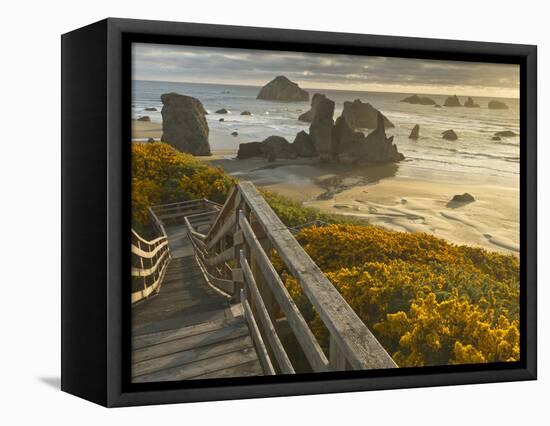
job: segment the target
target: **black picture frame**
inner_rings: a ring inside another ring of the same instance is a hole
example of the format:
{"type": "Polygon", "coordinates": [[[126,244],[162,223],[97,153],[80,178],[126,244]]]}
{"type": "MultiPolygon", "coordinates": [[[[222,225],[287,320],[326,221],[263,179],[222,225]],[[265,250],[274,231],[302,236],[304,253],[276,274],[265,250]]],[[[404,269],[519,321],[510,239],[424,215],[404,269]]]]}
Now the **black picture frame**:
{"type": "Polygon", "coordinates": [[[110,18],[62,35],[62,374],[62,390],[108,407],[153,404],[295,395],[525,380],[536,380],[537,330],[537,311],[537,47],[524,45],[383,36],[122,19],[110,18]],[[520,64],[520,235],[521,309],[520,318],[521,360],[515,363],[502,363],[361,371],[143,384],[131,384],[129,380],[129,345],[130,339],[128,286],[130,214],[129,192],[130,88],[130,44],[136,42],[351,54],[520,64]]]}

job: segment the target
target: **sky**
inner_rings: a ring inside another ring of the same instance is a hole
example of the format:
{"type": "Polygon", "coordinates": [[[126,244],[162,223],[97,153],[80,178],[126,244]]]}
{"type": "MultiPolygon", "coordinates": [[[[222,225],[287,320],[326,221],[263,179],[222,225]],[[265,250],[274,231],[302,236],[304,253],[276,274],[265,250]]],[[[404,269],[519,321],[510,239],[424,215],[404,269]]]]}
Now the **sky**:
{"type": "Polygon", "coordinates": [[[145,80],[202,83],[211,83],[262,86],[279,75],[284,75],[305,89],[323,89],[430,94],[519,98],[519,65],[381,57],[255,50],[152,44],[133,44],[132,53],[132,64],[133,80],[145,80]]]}

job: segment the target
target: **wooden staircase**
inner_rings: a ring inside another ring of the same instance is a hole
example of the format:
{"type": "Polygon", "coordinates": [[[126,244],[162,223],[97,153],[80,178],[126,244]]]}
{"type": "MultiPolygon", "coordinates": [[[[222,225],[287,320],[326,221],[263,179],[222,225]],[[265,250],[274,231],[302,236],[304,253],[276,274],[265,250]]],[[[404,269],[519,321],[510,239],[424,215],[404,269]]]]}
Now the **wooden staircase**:
{"type": "Polygon", "coordinates": [[[134,287],[132,295],[132,381],[144,382],[334,371],[352,369],[372,369],[397,368],[395,363],[365,325],[302,248],[251,183],[242,182],[237,184],[223,206],[206,200],[196,200],[151,207],[150,212],[159,237],[149,243],[134,232],[137,248],[132,241],[134,287]],[[322,348],[303,317],[271,262],[272,249],[277,252],[289,274],[294,277],[329,332],[330,344],[328,348],[322,348]]]}

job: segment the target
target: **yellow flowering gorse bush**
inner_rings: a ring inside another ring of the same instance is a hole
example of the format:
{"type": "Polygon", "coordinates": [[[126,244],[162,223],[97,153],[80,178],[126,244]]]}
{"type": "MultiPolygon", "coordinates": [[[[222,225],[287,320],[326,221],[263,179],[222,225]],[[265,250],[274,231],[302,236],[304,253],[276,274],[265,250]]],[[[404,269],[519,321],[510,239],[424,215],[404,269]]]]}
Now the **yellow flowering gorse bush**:
{"type": "MultiPolygon", "coordinates": [[[[350,305],[371,330],[400,366],[417,366],[472,363],[519,360],[519,260],[513,256],[491,253],[479,248],[455,245],[427,234],[394,232],[371,226],[343,225],[331,225],[326,227],[312,227],[301,230],[297,238],[307,252],[320,267],[350,305]]],[[[274,262],[281,273],[291,294],[324,347],[328,347],[328,333],[295,280],[286,273],[280,259],[275,255],[274,262]]]]}
{"type": "Polygon", "coordinates": [[[149,222],[147,207],[154,205],[204,198],[208,198],[212,201],[223,203],[229,191],[236,181],[225,173],[223,169],[210,166],[196,159],[191,155],[183,153],[164,143],[132,143],[132,182],[131,186],[132,198],[132,226],[143,232],[149,222]]]}

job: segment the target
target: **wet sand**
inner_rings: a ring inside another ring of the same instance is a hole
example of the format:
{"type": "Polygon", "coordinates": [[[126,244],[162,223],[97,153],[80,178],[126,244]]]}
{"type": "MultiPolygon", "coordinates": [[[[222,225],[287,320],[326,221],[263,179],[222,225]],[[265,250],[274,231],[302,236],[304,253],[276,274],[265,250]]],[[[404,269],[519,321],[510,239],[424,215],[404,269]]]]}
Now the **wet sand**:
{"type": "MultiPolygon", "coordinates": [[[[366,218],[372,224],[399,231],[429,233],[458,244],[466,244],[506,253],[519,254],[519,178],[450,172],[416,167],[406,161],[397,164],[357,167],[319,163],[318,159],[277,160],[271,164],[260,158],[236,160],[236,150],[216,150],[211,157],[196,157],[212,165],[221,167],[237,178],[254,182],[258,186],[271,190],[308,206],[319,208],[323,211],[366,218]],[[457,204],[449,203],[453,195],[471,193],[477,201],[467,204],[457,204]]],[[[133,139],[144,140],[150,137],[160,141],[162,129],[159,123],[133,121],[133,139]]]]}
{"type": "Polygon", "coordinates": [[[200,157],[204,161],[223,168],[232,175],[300,202],[307,206],[318,208],[322,211],[365,218],[372,224],[394,230],[412,232],[426,232],[456,243],[482,247],[488,250],[519,255],[519,179],[494,176],[469,175],[418,168],[406,163],[352,168],[348,166],[321,164],[315,159],[279,160],[270,164],[263,159],[236,160],[234,152],[217,152],[211,157],[200,157]],[[450,202],[453,195],[466,193],[472,194],[476,201],[465,204],[450,202]]]}

